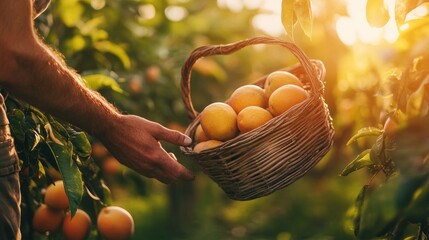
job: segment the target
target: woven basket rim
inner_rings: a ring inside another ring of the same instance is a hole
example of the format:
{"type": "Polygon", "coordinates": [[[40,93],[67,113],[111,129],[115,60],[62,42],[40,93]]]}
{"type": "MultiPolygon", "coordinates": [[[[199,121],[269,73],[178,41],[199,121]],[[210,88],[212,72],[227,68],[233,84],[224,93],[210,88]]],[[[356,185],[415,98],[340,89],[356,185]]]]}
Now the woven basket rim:
{"type": "MultiPolygon", "coordinates": [[[[271,37],[265,36],[259,36],[227,44],[213,45],[207,45],[199,47],[193,50],[181,68],[181,89],[182,97],[188,116],[191,120],[197,117],[199,112],[195,110],[192,102],[190,85],[192,69],[197,60],[204,57],[219,55],[227,55],[238,51],[246,47],[260,44],[281,46],[287,49],[298,59],[299,63],[304,69],[309,76],[310,80],[310,87],[313,92],[323,95],[324,90],[324,86],[321,82],[311,61],[307,55],[294,43],[271,37]]],[[[325,73],[325,69],[323,63],[319,60],[321,64],[325,73]]]]}

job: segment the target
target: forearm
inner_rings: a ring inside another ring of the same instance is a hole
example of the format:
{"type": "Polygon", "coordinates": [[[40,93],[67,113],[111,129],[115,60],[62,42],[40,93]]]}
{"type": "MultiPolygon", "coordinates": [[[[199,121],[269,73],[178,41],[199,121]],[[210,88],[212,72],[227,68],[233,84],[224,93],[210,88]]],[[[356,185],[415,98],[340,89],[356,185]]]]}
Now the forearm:
{"type": "Polygon", "coordinates": [[[77,126],[101,140],[109,150],[120,162],[143,175],[156,178],[161,181],[167,183],[182,180],[193,180],[193,175],[162,148],[160,141],[166,141],[178,145],[187,146],[191,144],[192,139],[177,131],[170,130],[155,122],[133,115],[122,115],[98,94],[85,87],[77,74],[71,70],[48,49],[35,35],[32,20],[33,13],[31,4],[33,0],[0,0],[0,8],[2,12],[0,16],[0,86],[15,96],[51,114],[77,126]]]}
{"type": "Polygon", "coordinates": [[[13,95],[47,112],[79,127],[97,137],[101,136],[106,131],[104,130],[113,127],[120,115],[117,110],[106,101],[97,93],[85,87],[78,74],[71,70],[58,58],[54,54],[51,50],[38,40],[34,40],[28,47],[28,51],[16,51],[13,58],[17,69],[14,74],[7,79],[1,82],[2,86],[13,95]]]}

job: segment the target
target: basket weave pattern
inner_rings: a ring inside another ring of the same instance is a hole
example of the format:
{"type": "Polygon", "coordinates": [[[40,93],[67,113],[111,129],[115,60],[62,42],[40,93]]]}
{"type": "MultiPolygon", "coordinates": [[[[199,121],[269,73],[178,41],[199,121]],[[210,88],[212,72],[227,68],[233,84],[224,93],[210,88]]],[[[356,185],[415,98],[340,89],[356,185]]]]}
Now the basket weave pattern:
{"type": "MultiPolygon", "coordinates": [[[[220,186],[229,198],[237,200],[249,200],[268,195],[291,184],[303,176],[319,162],[332,146],[334,131],[328,107],[323,99],[325,70],[323,63],[318,60],[311,60],[295,44],[268,37],[256,37],[225,45],[217,45],[203,46],[194,50],[188,58],[182,68],[182,96],[188,115],[192,120],[185,133],[193,138],[196,128],[200,122],[200,114],[193,108],[190,92],[190,81],[193,64],[200,58],[215,55],[225,55],[230,54],[250,45],[261,44],[279,45],[286,48],[298,58],[299,64],[283,69],[294,74],[300,78],[310,95],[308,99],[280,115],[258,128],[229,140],[218,146],[199,153],[193,152],[192,147],[181,147],[182,153],[197,163],[204,173],[220,186]]],[[[252,83],[263,88],[265,82],[266,76],[252,83]]]]}

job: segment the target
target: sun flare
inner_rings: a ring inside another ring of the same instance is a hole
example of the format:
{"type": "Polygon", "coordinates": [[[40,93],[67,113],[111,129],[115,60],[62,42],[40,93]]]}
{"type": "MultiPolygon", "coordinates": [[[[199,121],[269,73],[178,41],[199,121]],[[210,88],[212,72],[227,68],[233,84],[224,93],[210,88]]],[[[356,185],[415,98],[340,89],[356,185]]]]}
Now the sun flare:
{"type": "MultiPolygon", "coordinates": [[[[346,7],[347,11],[347,15],[342,15],[338,17],[335,23],[335,29],[341,41],[348,46],[358,43],[371,44],[378,44],[384,42],[395,42],[399,35],[398,28],[395,21],[394,14],[394,10],[395,0],[384,0],[389,13],[390,18],[386,25],[382,27],[374,27],[370,26],[366,18],[366,1],[346,0],[342,0],[346,7]]],[[[253,9],[258,8],[262,9],[263,13],[256,15],[252,20],[252,24],[255,28],[273,36],[281,36],[285,31],[281,22],[281,8],[282,0],[218,0],[219,7],[226,7],[234,11],[238,12],[245,8],[253,9]]],[[[317,7],[316,4],[313,3],[313,7],[317,7]]],[[[314,8],[313,13],[318,9],[314,8]]],[[[317,14],[315,14],[315,19],[317,18],[317,14]]]]}

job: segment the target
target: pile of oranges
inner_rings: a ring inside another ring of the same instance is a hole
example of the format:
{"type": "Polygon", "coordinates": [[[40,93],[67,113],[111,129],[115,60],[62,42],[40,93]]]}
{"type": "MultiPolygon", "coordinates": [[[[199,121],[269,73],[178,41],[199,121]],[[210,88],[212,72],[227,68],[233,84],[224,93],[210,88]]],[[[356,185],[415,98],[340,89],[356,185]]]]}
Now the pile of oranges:
{"type": "Polygon", "coordinates": [[[226,141],[234,138],[240,134],[248,132],[259,127],[288,110],[295,105],[309,98],[308,92],[304,89],[303,84],[299,78],[291,73],[286,71],[275,71],[268,75],[263,88],[256,85],[244,85],[236,89],[225,102],[215,102],[205,107],[200,116],[200,123],[195,130],[194,139],[196,143],[193,150],[198,153],[204,150],[215,147],[226,141]]]}
{"type": "MultiPolygon", "coordinates": [[[[58,180],[46,188],[44,199],[44,203],[40,205],[34,214],[32,224],[34,231],[44,234],[62,231],[61,232],[64,239],[87,239],[91,231],[92,221],[89,215],[83,209],[78,209],[72,218],[69,208],[69,202],[65,190],[63,180],[58,180]]],[[[122,208],[117,206],[108,206],[101,209],[97,217],[97,230],[104,239],[131,239],[134,233],[134,222],[132,217],[129,212],[122,208]]]]}

